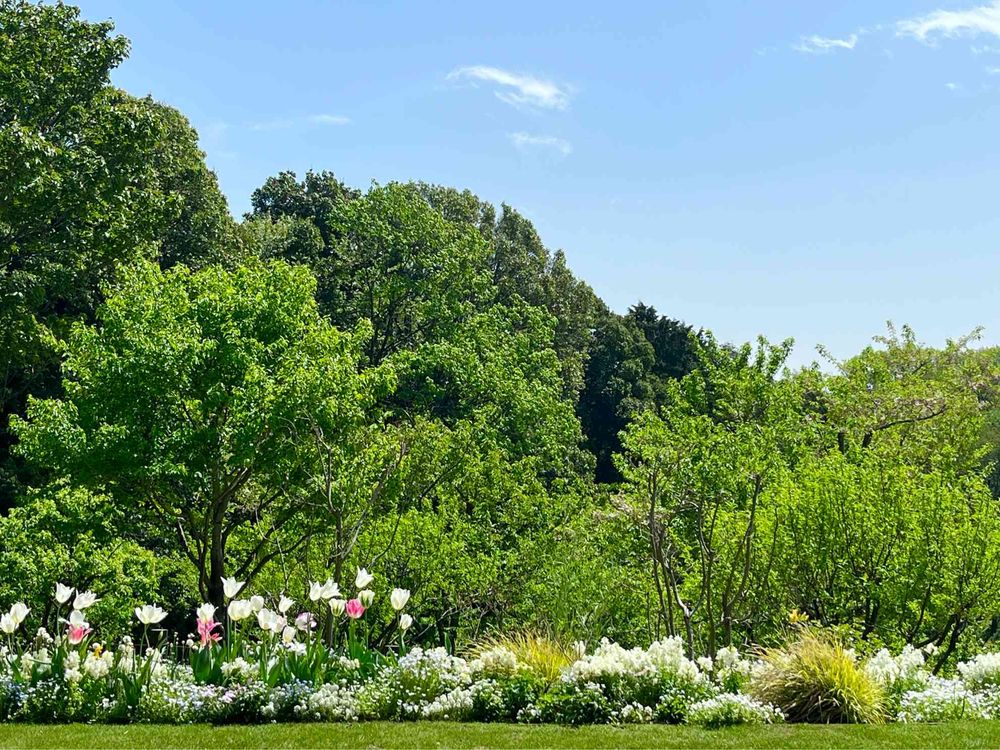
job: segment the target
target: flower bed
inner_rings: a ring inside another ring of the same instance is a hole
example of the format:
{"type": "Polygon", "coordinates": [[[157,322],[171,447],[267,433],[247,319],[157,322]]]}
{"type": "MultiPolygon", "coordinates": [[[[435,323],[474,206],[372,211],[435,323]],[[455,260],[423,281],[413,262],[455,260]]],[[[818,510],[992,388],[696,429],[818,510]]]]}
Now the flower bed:
{"type": "Polygon", "coordinates": [[[332,581],[311,584],[308,610],[282,594],[270,603],[263,595],[241,599],[242,582],[225,580],[226,616],[208,603],[196,609],[192,635],[183,643],[165,641],[154,628],[167,614],[151,604],[135,608],[141,639],[123,638],[115,647],[99,642],[85,614],[98,597],[60,585],[56,590],[52,633],[43,625],[30,637],[30,610],[19,602],[0,618],[0,629],[6,642],[0,651],[0,720],[34,722],[243,723],[289,721],[436,720],[579,724],[684,722],[705,727],[775,723],[789,718],[823,716],[825,721],[933,721],[1000,717],[1000,654],[983,654],[960,664],[953,678],[932,676],[925,665],[925,651],[908,647],[895,656],[884,650],[864,660],[820,632],[803,629],[787,646],[747,657],[732,648],[721,648],[713,658],[689,659],[680,638],[660,639],[646,648],[627,649],[606,640],[590,651],[583,643],[567,647],[527,637],[491,640],[462,658],[439,648],[408,647],[405,637],[414,620],[405,611],[410,592],[396,588],[389,594],[399,646],[381,653],[368,649],[357,633],[375,596],[372,576],[359,569],[352,598],[345,597],[332,581]]]}

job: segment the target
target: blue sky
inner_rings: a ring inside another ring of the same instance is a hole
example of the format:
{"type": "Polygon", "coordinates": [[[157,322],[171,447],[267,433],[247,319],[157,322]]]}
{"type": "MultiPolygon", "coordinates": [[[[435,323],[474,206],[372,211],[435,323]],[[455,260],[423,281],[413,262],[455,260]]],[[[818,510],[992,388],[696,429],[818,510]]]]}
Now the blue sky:
{"type": "Polygon", "coordinates": [[[174,105],[190,117],[236,215],[246,211],[252,190],[278,170],[330,169],[350,184],[416,179],[470,189],[485,199],[513,204],[535,223],[548,247],[565,249],[573,269],[619,312],[638,300],[728,340],[796,338],[795,364],[811,361],[820,342],[842,357],[857,351],[890,320],[913,325],[922,341],[939,344],[983,324],[986,344],[1000,342],[1000,0],[884,0],[873,2],[529,3],[275,2],[78,0],[87,19],[111,19],[134,43],[131,57],[114,76],[118,86],[174,105]]]}

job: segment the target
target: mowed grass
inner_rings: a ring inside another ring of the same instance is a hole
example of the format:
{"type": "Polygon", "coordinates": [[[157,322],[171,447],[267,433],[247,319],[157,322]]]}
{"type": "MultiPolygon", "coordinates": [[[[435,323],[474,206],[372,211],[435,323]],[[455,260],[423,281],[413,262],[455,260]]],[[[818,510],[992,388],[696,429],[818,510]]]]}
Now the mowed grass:
{"type": "Polygon", "coordinates": [[[169,726],[147,725],[117,726],[72,725],[54,726],[26,725],[0,725],[0,748],[146,748],[166,750],[177,748],[350,748],[354,750],[369,748],[992,748],[1000,748],[1000,722],[981,721],[931,725],[845,726],[788,725],[772,727],[741,727],[714,731],[663,725],[618,727],[600,726],[573,728],[550,726],[430,723],[294,724],[255,726],[169,726]]]}

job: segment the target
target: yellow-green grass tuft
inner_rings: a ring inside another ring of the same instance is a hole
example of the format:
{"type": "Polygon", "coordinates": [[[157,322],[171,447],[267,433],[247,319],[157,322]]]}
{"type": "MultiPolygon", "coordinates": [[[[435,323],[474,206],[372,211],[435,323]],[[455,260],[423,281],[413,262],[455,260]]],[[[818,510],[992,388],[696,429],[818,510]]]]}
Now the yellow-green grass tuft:
{"type": "Polygon", "coordinates": [[[574,662],[577,657],[573,648],[547,636],[529,631],[523,631],[503,634],[489,635],[478,640],[469,650],[469,657],[473,658],[487,651],[504,648],[512,652],[518,661],[533,675],[549,684],[553,684],[560,677],[562,670],[574,662]]]}
{"type": "Polygon", "coordinates": [[[755,697],[780,708],[789,722],[829,723],[856,723],[879,724],[886,720],[883,690],[862,669],[853,655],[837,637],[823,631],[806,628],[783,646],[760,651],[762,666],[755,674],[751,682],[751,691],[755,697]]]}

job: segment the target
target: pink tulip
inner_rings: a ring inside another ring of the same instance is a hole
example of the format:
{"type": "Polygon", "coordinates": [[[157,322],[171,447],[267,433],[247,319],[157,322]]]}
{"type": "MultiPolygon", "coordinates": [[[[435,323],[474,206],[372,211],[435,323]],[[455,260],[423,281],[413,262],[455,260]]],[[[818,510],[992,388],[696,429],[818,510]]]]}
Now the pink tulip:
{"type": "Polygon", "coordinates": [[[203,646],[207,645],[209,642],[216,643],[221,639],[221,634],[214,632],[216,628],[220,628],[221,624],[211,619],[205,620],[197,619],[197,629],[201,644],[203,646]]]}
{"type": "Polygon", "coordinates": [[[350,600],[347,602],[345,611],[348,616],[353,619],[358,619],[364,614],[365,608],[359,599],[355,598],[350,600]]]}
{"type": "Polygon", "coordinates": [[[316,626],[316,622],[313,616],[310,612],[303,612],[297,616],[295,620],[295,627],[301,631],[308,631],[316,626]]]}
{"type": "Polygon", "coordinates": [[[69,624],[67,635],[70,645],[77,645],[82,642],[91,631],[90,627],[83,625],[79,625],[69,624]]]}

